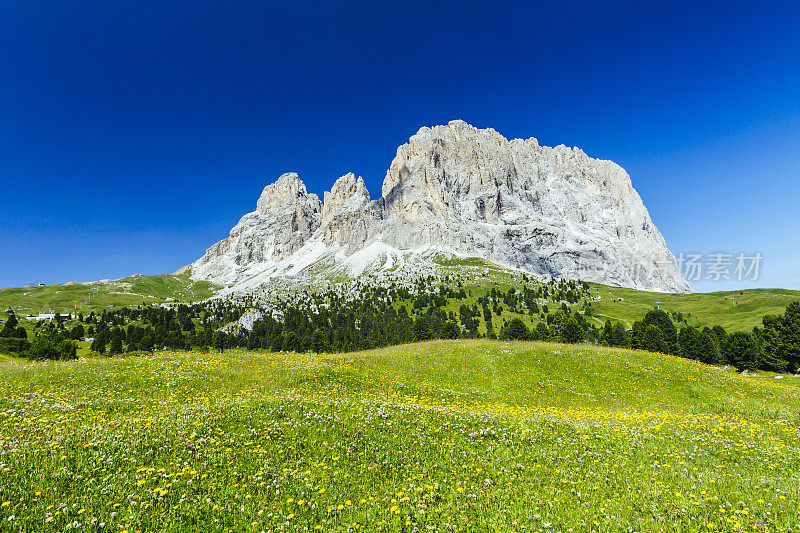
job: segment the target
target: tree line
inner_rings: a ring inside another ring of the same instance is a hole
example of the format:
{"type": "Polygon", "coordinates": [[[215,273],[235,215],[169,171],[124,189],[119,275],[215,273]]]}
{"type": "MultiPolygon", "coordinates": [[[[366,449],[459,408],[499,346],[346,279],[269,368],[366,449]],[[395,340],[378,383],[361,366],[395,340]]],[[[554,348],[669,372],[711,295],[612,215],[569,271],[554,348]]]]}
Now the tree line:
{"type": "Polygon", "coordinates": [[[309,352],[347,352],[433,339],[475,338],[479,337],[595,344],[644,350],[695,359],[710,364],[727,364],[743,370],[797,371],[800,367],[800,303],[791,303],[783,315],[768,315],[753,331],[728,333],[720,326],[697,328],[687,324],[679,314],[671,315],[662,310],[652,310],[628,329],[620,322],[607,321],[600,329],[587,320],[591,315],[587,284],[563,281],[541,286],[490,290],[470,304],[463,302],[455,312],[449,302],[462,302],[471,295],[462,287],[434,286],[431,280],[422,280],[410,289],[393,286],[364,288],[355,298],[332,292],[280,299],[274,307],[262,310],[262,315],[248,327],[235,327],[236,322],[251,306],[231,301],[215,300],[191,305],[159,306],[149,305],[78,315],[76,324],[68,329],[62,320],[37,325],[34,337],[29,342],[26,331],[11,315],[0,331],[0,350],[39,359],[63,359],[76,357],[76,339],[91,338],[91,351],[106,355],[169,349],[224,350],[237,347],[258,350],[309,352]],[[547,298],[558,298],[562,305],[553,309],[548,308],[547,298]],[[573,311],[568,304],[584,300],[583,308],[573,311]],[[521,318],[527,314],[536,324],[529,328],[521,318]],[[503,315],[506,309],[517,316],[508,321],[503,315]],[[485,328],[479,331],[482,318],[485,328]]]}
{"type": "Polygon", "coordinates": [[[762,318],[762,327],[755,327],[751,332],[741,331],[729,333],[721,326],[697,328],[687,324],[678,330],[668,314],[660,310],[654,310],[647,313],[642,321],[636,321],[628,332],[618,323],[607,321],[602,333],[602,342],[610,346],[618,346],[663,353],[694,359],[709,364],[728,364],[740,371],[751,371],[760,370],[782,372],[800,370],[800,302],[792,302],[782,315],[768,315],[762,318]]]}
{"type": "Polygon", "coordinates": [[[12,314],[8,318],[0,331],[0,351],[23,356],[36,360],[45,360],[74,359],[77,355],[77,343],[68,336],[62,335],[56,323],[43,324],[38,332],[29,341],[27,330],[19,324],[17,317],[12,314]]]}

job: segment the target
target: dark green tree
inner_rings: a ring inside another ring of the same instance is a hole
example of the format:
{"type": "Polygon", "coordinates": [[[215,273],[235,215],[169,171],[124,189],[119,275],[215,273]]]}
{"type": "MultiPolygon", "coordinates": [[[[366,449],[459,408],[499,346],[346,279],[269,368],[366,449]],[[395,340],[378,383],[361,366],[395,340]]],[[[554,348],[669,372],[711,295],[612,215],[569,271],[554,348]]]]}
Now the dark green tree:
{"type": "Polygon", "coordinates": [[[621,323],[617,322],[613,324],[610,342],[610,346],[624,347],[628,346],[628,341],[625,328],[621,323]]]}
{"type": "Polygon", "coordinates": [[[77,357],[77,344],[73,341],[63,338],[54,330],[48,329],[35,336],[30,342],[30,347],[27,354],[31,359],[42,360],[51,360],[74,359],[77,357]]]}
{"type": "Polygon", "coordinates": [[[513,340],[527,340],[529,337],[529,330],[520,318],[514,318],[502,327],[498,336],[499,339],[504,340],[510,339],[513,340]]]}
{"type": "Polygon", "coordinates": [[[650,325],[645,325],[641,340],[641,348],[651,352],[668,353],[668,347],[663,337],[661,329],[651,323],[650,325]]]}
{"type": "Polygon", "coordinates": [[[784,360],[788,363],[788,368],[793,372],[800,370],[800,302],[793,302],[787,306],[784,316],[764,318],[765,331],[765,336],[769,335],[769,339],[765,341],[765,350],[769,351],[771,357],[784,360]]]}
{"type": "Polygon", "coordinates": [[[109,355],[118,355],[123,353],[123,340],[122,331],[118,328],[113,328],[111,335],[111,340],[109,348],[109,355]]]}
{"type": "Polygon", "coordinates": [[[108,336],[107,329],[98,327],[95,337],[90,346],[91,350],[100,354],[105,354],[106,350],[106,346],[108,342],[108,336]]]}
{"type": "Polygon", "coordinates": [[[657,327],[661,332],[665,350],[657,350],[663,353],[678,354],[678,342],[677,329],[668,314],[662,310],[651,310],[645,316],[643,320],[643,324],[645,328],[650,325],[657,327]]]}
{"type": "Polygon", "coordinates": [[[773,351],[767,349],[768,346],[766,330],[755,326],[751,334],[758,345],[760,358],[758,368],[761,370],[771,371],[783,373],[788,369],[789,362],[779,356],[773,351]]]}
{"type": "Polygon", "coordinates": [[[611,338],[613,327],[611,320],[607,319],[605,323],[603,328],[602,339],[605,344],[611,345],[611,338]]]}
{"type": "Polygon", "coordinates": [[[27,338],[27,332],[24,327],[20,326],[17,317],[13,314],[9,316],[0,333],[0,337],[4,338],[25,339],[27,338]]]}
{"type": "Polygon", "coordinates": [[[716,325],[711,329],[711,333],[716,337],[717,345],[722,346],[725,341],[727,334],[726,330],[722,326],[716,325]]]}
{"type": "Polygon", "coordinates": [[[0,331],[0,337],[14,338],[14,332],[18,324],[18,321],[15,315],[11,314],[8,318],[3,327],[0,331]]]}
{"type": "Polygon", "coordinates": [[[680,331],[678,338],[679,351],[679,355],[686,358],[698,360],[702,360],[700,342],[701,333],[695,328],[691,326],[684,326],[680,331]]]}
{"type": "Polygon", "coordinates": [[[212,346],[217,350],[223,353],[228,346],[228,335],[221,331],[215,331],[212,336],[212,346]]]}
{"type": "Polygon", "coordinates": [[[726,336],[725,342],[722,347],[722,353],[727,362],[736,368],[740,372],[744,370],[755,371],[759,366],[760,355],[758,346],[755,340],[751,334],[746,332],[735,332],[726,336]]]}
{"type": "Polygon", "coordinates": [[[413,326],[413,330],[414,340],[419,341],[429,340],[431,337],[431,328],[430,319],[426,316],[418,316],[418,317],[414,319],[413,326]]]}
{"type": "Polygon", "coordinates": [[[456,323],[447,321],[440,332],[441,337],[444,339],[456,339],[460,337],[461,333],[460,327],[456,323]]]}
{"type": "Polygon", "coordinates": [[[143,336],[139,342],[139,349],[143,351],[152,351],[155,345],[153,337],[148,333],[143,336]]]}
{"type": "Polygon", "coordinates": [[[538,322],[535,328],[537,339],[543,341],[547,341],[550,337],[550,332],[546,324],[542,322],[538,322]]]}
{"type": "Polygon", "coordinates": [[[70,338],[74,340],[79,340],[83,338],[85,334],[84,326],[79,323],[70,331],[70,338]]]}
{"type": "Polygon", "coordinates": [[[644,326],[641,321],[635,321],[632,326],[631,333],[631,348],[636,349],[643,349],[644,326]]]}
{"type": "Polygon", "coordinates": [[[580,342],[584,340],[584,331],[578,321],[575,317],[569,317],[562,325],[560,335],[562,342],[571,344],[580,342]]]}
{"type": "Polygon", "coordinates": [[[699,337],[698,352],[699,360],[704,363],[709,364],[720,364],[724,363],[717,340],[716,335],[704,329],[703,331],[698,331],[699,337]]]}
{"type": "Polygon", "coordinates": [[[194,324],[191,319],[186,313],[178,315],[178,319],[182,330],[187,332],[190,331],[194,331],[194,324]]]}

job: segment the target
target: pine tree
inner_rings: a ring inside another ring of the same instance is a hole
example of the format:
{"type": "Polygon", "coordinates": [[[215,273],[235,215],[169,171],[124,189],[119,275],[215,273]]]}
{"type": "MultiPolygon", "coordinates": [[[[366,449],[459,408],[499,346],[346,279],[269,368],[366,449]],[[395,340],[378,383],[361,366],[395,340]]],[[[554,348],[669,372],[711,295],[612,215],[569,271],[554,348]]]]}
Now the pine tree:
{"type": "Polygon", "coordinates": [[[17,337],[15,334],[18,323],[16,316],[12,314],[8,318],[2,329],[0,332],[0,337],[11,338],[17,337]]]}
{"type": "MultiPolygon", "coordinates": [[[[224,332],[220,331],[215,331],[212,337],[212,346],[220,352],[224,352],[224,351],[228,345],[228,340],[227,336],[224,332]]],[[[293,334],[292,337],[294,339],[297,337],[293,334]]],[[[291,349],[295,349],[294,345],[291,349]]]]}
{"type": "Polygon", "coordinates": [[[118,355],[123,352],[123,348],[122,331],[116,327],[112,332],[111,336],[111,340],[109,350],[109,355],[118,355]]]}
{"type": "Polygon", "coordinates": [[[154,347],[154,340],[152,336],[148,333],[144,334],[139,343],[139,348],[144,351],[152,351],[154,347]]]}
{"type": "Polygon", "coordinates": [[[514,318],[502,327],[498,336],[499,339],[504,340],[508,339],[515,340],[529,340],[529,330],[520,318],[514,318]]]}
{"type": "Polygon", "coordinates": [[[677,330],[668,314],[662,310],[651,310],[645,316],[642,324],[646,327],[652,325],[658,328],[661,332],[662,339],[664,344],[664,349],[659,351],[663,353],[678,354],[678,341],[677,330]]]}
{"type": "Polygon", "coordinates": [[[628,345],[625,329],[621,323],[618,322],[613,325],[612,330],[610,342],[610,346],[624,347],[628,345]]]}
{"type": "Polygon", "coordinates": [[[537,323],[535,330],[537,334],[537,338],[542,341],[547,341],[550,337],[550,332],[546,324],[542,322],[537,323]]]}
{"type": "Polygon", "coordinates": [[[698,353],[700,361],[707,364],[720,364],[724,363],[716,337],[713,333],[710,333],[704,329],[704,330],[698,332],[698,353]]]}
{"type": "Polygon", "coordinates": [[[584,331],[577,319],[573,316],[566,320],[561,329],[561,340],[566,343],[577,343],[584,340],[584,331]]]}
{"type": "Polygon", "coordinates": [[[650,325],[645,325],[641,341],[642,349],[652,352],[664,353],[668,353],[668,347],[663,337],[661,329],[651,323],[650,325]]]}
{"type": "Polygon", "coordinates": [[[70,333],[70,337],[75,340],[79,340],[84,337],[85,333],[83,325],[79,323],[72,329],[70,333]]]}
{"type": "Polygon", "coordinates": [[[700,360],[702,359],[700,341],[700,333],[693,326],[684,326],[680,331],[678,338],[679,354],[683,357],[691,359],[700,360]]]}
{"type": "Polygon", "coordinates": [[[461,335],[461,331],[458,325],[455,322],[447,321],[440,332],[442,338],[447,339],[458,339],[461,335]]]}
{"type": "Polygon", "coordinates": [[[736,367],[737,371],[744,371],[742,370],[755,371],[760,365],[760,355],[758,346],[751,334],[746,332],[735,332],[728,335],[723,346],[722,352],[728,363],[736,367]]]}
{"type": "Polygon", "coordinates": [[[800,302],[792,302],[787,308],[780,324],[779,332],[782,358],[786,360],[791,366],[793,371],[797,371],[800,366],[800,302]]]}
{"type": "Polygon", "coordinates": [[[644,332],[645,328],[644,324],[640,321],[634,321],[631,331],[631,348],[636,349],[644,349],[644,332]]]}
{"type": "Polygon", "coordinates": [[[757,327],[753,327],[752,335],[758,346],[760,357],[758,369],[763,370],[779,372],[785,372],[788,366],[788,361],[781,358],[772,351],[767,350],[767,335],[765,330],[757,327]]]}
{"type": "Polygon", "coordinates": [[[98,328],[95,337],[90,346],[91,350],[100,354],[104,354],[106,350],[107,338],[107,330],[104,328],[98,328]]]}
{"type": "Polygon", "coordinates": [[[431,338],[431,332],[430,321],[427,316],[419,316],[414,320],[413,325],[413,330],[414,340],[419,341],[427,340],[431,338]]]}

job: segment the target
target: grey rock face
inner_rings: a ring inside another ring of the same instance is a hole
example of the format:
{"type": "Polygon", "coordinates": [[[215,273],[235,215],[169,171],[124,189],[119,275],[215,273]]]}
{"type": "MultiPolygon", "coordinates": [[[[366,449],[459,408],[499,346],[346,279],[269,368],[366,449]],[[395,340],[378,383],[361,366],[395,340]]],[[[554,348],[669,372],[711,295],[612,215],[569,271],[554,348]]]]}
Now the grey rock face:
{"type": "Polygon", "coordinates": [[[218,242],[208,249],[204,256],[191,265],[193,277],[221,283],[232,283],[251,276],[259,271],[261,265],[275,263],[300,249],[319,227],[322,210],[322,205],[317,195],[308,193],[305,186],[295,173],[285,173],[274,183],[266,186],[258,200],[256,211],[244,215],[231,230],[229,237],[218,242]]]}
{"type": "Polygon", "coordinates": [[[193,277],[227,283],[282,274],[299,263],[334,257],[337,262],[358,256],[360,263],[371,258],[364,250],[379,251],[373,260],[384,261],[388,249],[398,253],[433,247],[463,255],[480,257],[529,272],[665,292],[686,292],[692,290],[678,272],[677,264],[634,188],[627,173],[613,162],[590,158],[578,148],[540,146],[535,138],[508,140],[492,129],[477,129],[460,120],[447,125],[421,129],[398,149],[384,180],[381,198],[372,201],[362,179],[350,174],[340,177],[324,196],[324,206],[314,194],[309,194],[296,174],[284,174],[277,182],[265,188],[254,212],[244,216],[227,238],[212,247],[192,267],[193,277]]]}

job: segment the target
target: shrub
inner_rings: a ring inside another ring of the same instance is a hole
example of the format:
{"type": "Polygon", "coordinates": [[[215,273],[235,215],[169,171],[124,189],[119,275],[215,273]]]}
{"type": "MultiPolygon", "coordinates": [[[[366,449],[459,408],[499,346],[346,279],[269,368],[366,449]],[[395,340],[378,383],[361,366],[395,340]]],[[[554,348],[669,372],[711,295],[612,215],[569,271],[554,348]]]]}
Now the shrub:
{"type": "Polygon", "coordinates": [[[30,346],[26,354],[29,358],[37,360],[50,360],[73,359],[77,358],[77,343],[63,338],[55,332],[48,331],[40,334],[33,338],[30,342],[30,346]]]}
{"type": "Polygon", "coordinates": [[[30,348],[30,343],[26,339],[20,338],[0,338],[0,352],[16,354],[17,355],[22,354],[30,348]]]}

